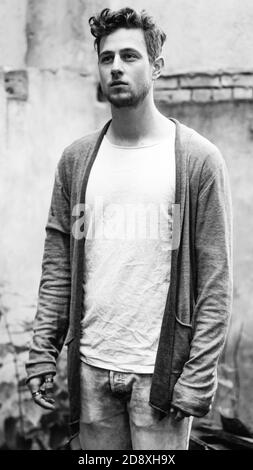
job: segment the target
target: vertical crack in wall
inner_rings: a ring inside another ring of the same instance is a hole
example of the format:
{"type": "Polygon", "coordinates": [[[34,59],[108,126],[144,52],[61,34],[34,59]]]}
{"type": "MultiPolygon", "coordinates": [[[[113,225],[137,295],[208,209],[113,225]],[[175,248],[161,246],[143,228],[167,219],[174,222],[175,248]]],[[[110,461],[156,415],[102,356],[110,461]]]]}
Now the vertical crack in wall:
{"type": "Polygon", "coordinates": [[[26,21],[25,30],[26,44],[25,63],[27,66],[28,62],[29,54],[31,43],[32,36],[33,34],[29,26],[30,24],[30,14],[31,10],[30,5],[30,0],[27,0],[26,7],[26,21]]]}

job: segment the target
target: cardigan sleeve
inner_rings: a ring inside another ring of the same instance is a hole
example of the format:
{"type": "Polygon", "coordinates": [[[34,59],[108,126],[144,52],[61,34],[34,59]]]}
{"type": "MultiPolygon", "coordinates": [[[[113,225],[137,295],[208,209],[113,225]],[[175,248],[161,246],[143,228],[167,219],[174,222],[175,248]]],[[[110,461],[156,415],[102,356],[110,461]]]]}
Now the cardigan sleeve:
{"type": "Polygon", "coordinates": [[[64,153],[56,169],[56,171],[51,203],[46,228],[46,235],[42,265],[42,272],[39,289],[38,302],[37,310],[34,323],[34,329],[29,354],[29,358],[26,364],[26,368],[28,379],[47,373],[51,373],[55,374],[56,368],[56,360],[62,347],[67,330],[69,318],[69,309],[71,282],[70,261],[70,203],[68,195],[64,186],[64,153]]]}
{"type": "Polygon", "coordinates": [[[232,306],[232,209],[230,189],[226,165],[218,150],[215,154],[209,156],[203,168],[199,191],[196,221],[195,246],[196,278],[196,300],[193,318],[193,333],[190,350],[190,355],[176,384],[174,390],[172,404],[194,416],[204,416],[210,409],[217,386],[217,366],[219,357],[225,342],[232,306]]]}

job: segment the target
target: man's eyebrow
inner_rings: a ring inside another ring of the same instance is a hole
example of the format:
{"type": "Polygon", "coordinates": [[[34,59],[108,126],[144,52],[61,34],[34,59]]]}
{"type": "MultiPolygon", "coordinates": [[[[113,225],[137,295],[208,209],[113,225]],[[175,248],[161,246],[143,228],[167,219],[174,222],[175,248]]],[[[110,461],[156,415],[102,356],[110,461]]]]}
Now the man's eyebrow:
{"type": "MultiPolygon", "coordinates": [[[[129,52],[133,52],[140,55],[141,53],[141,52],[131,47],[127,47],[127,48],[120,49],[119,53],[129,52]]],[[[99,54],[99,58],[100,57],[104,55],[108,55],[113,54],[116,52],[111,50],[110,50],[106,50],[102,52],[99,54]]]]}
{"type": "Polygon", "coordinates": [[[123,49],[119,52],[133,52],[139,54],[140,54],[140,52],[134,48],[132,47],[128,47],[123,49]]]}
{"type": "Polygon", "coordinates": [[[101,57],[103,55],[109,54],[113,54],[114,52],[115,51],[106,50],[104,51],[100,53],[99,52],[99,57],[101,57]]]}

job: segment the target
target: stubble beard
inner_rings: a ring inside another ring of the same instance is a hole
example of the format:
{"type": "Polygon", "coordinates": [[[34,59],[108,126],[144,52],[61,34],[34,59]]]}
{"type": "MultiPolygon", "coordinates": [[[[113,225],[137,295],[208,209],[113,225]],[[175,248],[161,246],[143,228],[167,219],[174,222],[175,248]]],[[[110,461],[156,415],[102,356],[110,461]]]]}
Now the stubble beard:
{"type": "Polygon", "coordinates": [[[105,95],[107,99],[111,104],[117,108],[133,107],[134,108],[138,107],[138,105],[142,103],[148,94],[151,88],[149,84],[146,84],[138,94],[137,93],[133,93],[131,90],[126,93],[125,91],[124,94],[118,93],[118,95],[112,94],[109,92],[105,94],[105,95]]]}

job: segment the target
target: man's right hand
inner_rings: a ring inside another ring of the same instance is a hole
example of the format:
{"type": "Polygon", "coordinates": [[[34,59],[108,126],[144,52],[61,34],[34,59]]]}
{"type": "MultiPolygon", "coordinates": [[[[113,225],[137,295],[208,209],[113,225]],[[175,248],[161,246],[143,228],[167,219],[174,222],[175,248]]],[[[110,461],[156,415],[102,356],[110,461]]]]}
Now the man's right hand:
{"type": "Polygon", "coordinates": [[[44,376],[40,376],[31,378],[28,382],[28,387],[32,395],[34,402],[45,409],[54,410],[55,408],[55,401],[53,398],[53,385],[54,387],[53,378],[53,374],[45,374],[44,376]]]}

